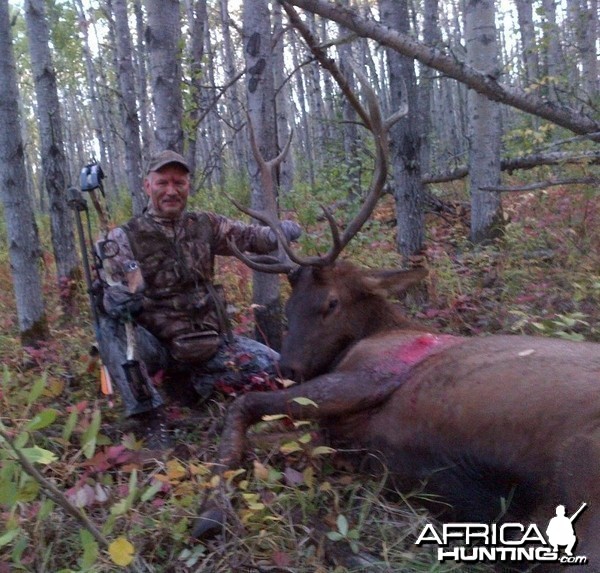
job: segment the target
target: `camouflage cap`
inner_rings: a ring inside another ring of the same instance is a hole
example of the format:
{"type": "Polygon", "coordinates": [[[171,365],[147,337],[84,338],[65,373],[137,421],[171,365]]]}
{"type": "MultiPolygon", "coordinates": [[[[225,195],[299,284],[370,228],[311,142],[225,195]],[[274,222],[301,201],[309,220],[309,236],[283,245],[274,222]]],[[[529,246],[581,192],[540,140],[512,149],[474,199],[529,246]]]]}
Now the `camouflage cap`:
{"type": "Polygon", "coordinates": [[[163,150],[151,156],[146,169],[146,174],[156,171],[169,164],[174,163],[179,165],[186,169],[188,173],[192,171],[185,159],[179,154],[171,150],[163,150]]]}

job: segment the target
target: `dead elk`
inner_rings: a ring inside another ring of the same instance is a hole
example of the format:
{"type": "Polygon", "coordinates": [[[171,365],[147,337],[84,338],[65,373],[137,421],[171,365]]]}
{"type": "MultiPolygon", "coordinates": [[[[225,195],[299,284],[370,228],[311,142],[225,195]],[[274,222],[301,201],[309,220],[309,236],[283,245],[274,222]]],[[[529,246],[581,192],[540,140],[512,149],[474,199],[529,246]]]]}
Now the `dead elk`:
{"type": "MultiPolygon", "coordinates": [[[[383,121],[373,91],[366,89],[370,110],[360,113],[375,139],[375,170],[361,210],[342,233],[326,210],[334,242],[325,256],[299,257],[286,243],[278,223],[270,214],[246,211],[268,224],[281,240],[278,261],[252,260],[238,252],[238,256],[257,271],[287,273],[293,290],[285,308],[289,331],[283,345],[280,366],[296,379],[308,382],[271,393],[249,393],[235,400],[228,411],[219,452],[218,471],[239,467],[244,455],[246,429],[267,415],[286,414],[293,418],[317,420],[334,446],[360,448],[384,461],[397,488],[411,490],[426,483],[426,491],[436,494],[451,508],[448,519],[488,523],[504,513],[505,520],[534,521],[543,532],[560,503],[572,514],[584,501],[589,505],[577,521],[578,554],[587,556],[591,567],[581,571],[600,571],[600,344],[523,336],[494,336],[467,338],[431,332],[405,318],[387,296],[400,293],[425,278],[426,271],[364,271],[346,262],[336,262],[341,251],[366,221],[382,193],[387,173],[387,138],[392,119],[383,121]],[[318,406],[303,406],[295,398],[308,398],[318,406]]],[[[199,536],[221,523],[222,515],[215,504],[208,504],[196,522],[193,534],[199,536]]],[[[263,160],[251,133],[251,142],[266,188],[274,189],[272,174],[274,163],[263,160]]]]}
{"type": "MultiPolygon", "coordinates": [[[[290,331],[284,344],[281,363],[309,382],[270,394],[251,393],[237,399],[229,409],[221,444],[219,461],[223,468],[238,467],[244,457],[246,429],[266,415],[287,414],[293,418],[317,420],[334,446],[361,448],[384,460],[397,488],[415,488],[426,482],[426,490],[439,496],[453,508],[447,518],[471,522],[491,522],[501,514],[510,500],[505,518],[521,522],[536,521],[543,532],[558,503],[573,511],[584,501],[590,505],[577,522],[578,553],[600,565],[600,344],[511,335],[465,338],[429,332],[410,323],[384,295],[388,290],[400,291],[423,278],[424,271],[366,272],[344,262],[320,269],[301,267],[292,280],[293,290],[286,308],[290,331]],[[316,402],[316,408],[293,401],[300,396],[316,402]]],[[[199,535],[208,524],[200,517],[195,532],[199,535]]]]}

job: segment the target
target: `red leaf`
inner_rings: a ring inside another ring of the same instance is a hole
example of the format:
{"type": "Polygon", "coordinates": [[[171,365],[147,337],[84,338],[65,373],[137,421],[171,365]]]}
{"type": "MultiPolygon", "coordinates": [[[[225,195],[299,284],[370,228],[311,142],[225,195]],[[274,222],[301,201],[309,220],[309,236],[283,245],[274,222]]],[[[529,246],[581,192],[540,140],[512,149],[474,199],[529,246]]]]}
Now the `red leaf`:
{"type": "Polygon", "coordinates": [[[280,567],[290,567],[292,560],[290,556],[286,553],[282,551],[275,551],[272,555],[272,561],[275,566],[280,567]]]}

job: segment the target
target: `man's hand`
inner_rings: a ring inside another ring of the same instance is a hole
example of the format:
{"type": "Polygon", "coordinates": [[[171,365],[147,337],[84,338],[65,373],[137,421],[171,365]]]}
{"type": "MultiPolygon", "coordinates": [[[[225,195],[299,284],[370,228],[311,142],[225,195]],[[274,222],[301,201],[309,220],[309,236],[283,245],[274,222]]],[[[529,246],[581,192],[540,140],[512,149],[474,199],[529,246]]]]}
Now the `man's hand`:
{"type": "Polygon", "coordinates": [[[126,286],[120,285],[115,285],[106,288],[104,293],[103,304],[106,311],[111,318],[122,320],[130,320],[139,314],[143,308],[143,296],[141,292],[135,293],[131,293],[126,286]]]}
{"type": "MultiPolygon", "coordinates": [[[[297,240],[302,234],[302,228],[296,222],[288,220],[284,220],[280,224],[282,231],[288,242],[293,242],[297,240]]],[[[271,240],[276,241],[276,237],[272,230],[270,232],[271,240]]]]}

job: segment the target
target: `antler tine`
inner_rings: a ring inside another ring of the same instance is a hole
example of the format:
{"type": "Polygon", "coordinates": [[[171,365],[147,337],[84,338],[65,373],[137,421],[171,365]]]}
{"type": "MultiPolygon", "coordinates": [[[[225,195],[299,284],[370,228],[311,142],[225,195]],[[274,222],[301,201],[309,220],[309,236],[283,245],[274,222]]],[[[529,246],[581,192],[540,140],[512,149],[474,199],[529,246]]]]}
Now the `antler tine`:
{"type": "Polygon", "coordinates": [[[254,270],[267,273],[287,273],[293,270],[301,263],[291,248],[281,228],[279,220],[277,219],[273,177],[272,172],[285,158],[289,150],[292,139],[292,132],[285,146],[278,156],[268,161],[265,160],[258,147],[251,118],[247,113],[250,144],[255,159],[259,167],[263,187],[268,196],[267,203],[271,205],[274,212],[270,213],[268,209],[260,211],[245,207],[233,198],[226,195],[229,200],[241,211],[268,226],[275,235],[279,248],[278,258],[270,257],[251,257],[243,254],[235,244],[230,241],[230,247],[234,255],[254,270]]]}
{"type": "Polygon", "coordinates": [[[388,149],[388,131],[391,125],[383,121],[379,104],[377,98],[366,77],[351,59],[350,64],[365,93],[369,110],[369,120],[368,129],[372,132],[375,142],[375,165],[373,177],[366,197],[361,208],[355,217],[346,227],[341,237],[339,237],[337,226],[332,216],[327,217],[334,236],[334,243],[330,250],[316,263],[320,266],[325,266],[333,263],[339,255],[343,249],[362,227],[373,211],[382,194],[388,173],[387,153],[388,149]]]}
{"type": "Polygon", "coordinates": [[[287,261],[281,261],[274,257],[266,255],[251,257],[243,253],[237,246],[233,240],[227,240],[229,247],[235,256],[250,268],[259,272],[275,274],[287,274],[296,268],[296,266],[288,263],[287,261]]]}
{"type": "Polygon", "coordinates": [[[291,250],[277,220],[264,211],[260,211],[245,207],[234,198],[225,193],[225,197],[232,202],[235,207],[244,213],[268,226],[275,234],[279,243],[288,259],[281,260],[271,256],[250,257],[242,253],[233,241],[227,241],[234,254],[238,258],[254,270],[267,273],[276,273],[289,272],[295,268],[298,263],[290,255],[291,250]],[[270,263],[266,261],[273,261],[270,263]]]}
{"type": "Polygon", "coordinates": [[[287,155],[289,151],[293,136],[293,131],[294,130],[290,129],[290,133],[287,141],[284,147],[278,156],[271,160],[267,162],[267,166],[268,165],[272,167],[276,167],[280,165],[283,161],[287,155]]]}

